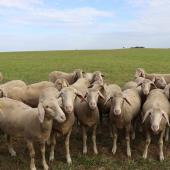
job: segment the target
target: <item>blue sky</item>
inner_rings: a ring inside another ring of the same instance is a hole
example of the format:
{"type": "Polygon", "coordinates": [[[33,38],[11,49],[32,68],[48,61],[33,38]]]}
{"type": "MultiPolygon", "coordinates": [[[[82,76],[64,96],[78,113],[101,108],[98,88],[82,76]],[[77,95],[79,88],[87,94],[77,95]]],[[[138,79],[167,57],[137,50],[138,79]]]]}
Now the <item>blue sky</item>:
{"type": "Polygon", "coordinates": [[[109,49],[135,46],[139,45],[140,46],[166,48],[170,47],[170,0],[71,0],[0,0],[0,51],[16,51],[39,50],[91,49],[109,49]]]}

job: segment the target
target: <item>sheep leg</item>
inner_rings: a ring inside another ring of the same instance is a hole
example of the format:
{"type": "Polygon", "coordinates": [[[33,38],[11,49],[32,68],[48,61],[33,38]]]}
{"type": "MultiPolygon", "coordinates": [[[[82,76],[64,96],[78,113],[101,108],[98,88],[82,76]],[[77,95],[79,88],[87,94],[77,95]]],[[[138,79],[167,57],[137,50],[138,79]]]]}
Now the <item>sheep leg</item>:
{"type": "Polygon", "coordinates": [[[127,156],[130,157],[131,157],[131,153],[130,142],[130,134],[131,124],[129,124],[128,126],[127,124],[125,131],[126,129],[126,137],[127,151],[127,156]]]}
{"type": "Polygon", "coordinates": [[[46,161],[45,154],[45,142],[42,142],[41,145],[41,153],[42,159],[42,163],[44,170],[48,170],[49,168],[46,161]]]}
{"type": "Polygon", "coordinates": [[[54,161],[54,152],[56,144],[56,140],[55,133],[51,133],[50,139],[51,145],[50,156],[49,161],[52,161],[50,162],[54,161]]]}
{"type": "Polygon", "coordinates": [[[169,139],[169,127],[167,125],[166,127],[165,140],[167,143],[169,139]]]}
{"type": "Polygon", "coordinates": [[[70,147],[69,146],[70,142],[68,141],[70,141],[70,137],[72,130],[72,128],[71,128],[67,135],[65,140],[66,154],[67,163],[69,164],[73,163],[72,162],[70,154],[70,147]]]}
{"type": "Polygon", "coordinates": [[[30,163],[30,169],[32,170],[36,170],[35,163],[35,152],[33,144],[31,141],[27,141],[27,146],[30,153],[31,162],[30,163]]]}
{"type": "Polygon", "coordinates": [[[147,157],[148,152],[148,148],[150,144],[151,140],[150,132],[148,131],[146,131],[146,140],[144,152],[143,154],[143,158],[146,159],[147,157]]]}
{"type": "Polygon", "coordinates": [[[135,135],[136,127],[136,121],[135,119],[133,125],[131,125],[131,127],[132,137],[131,135],[132,140],[135,140],[136,134],[135,135]]]}
{"type": "Polygon", "coordinates": [[[160,161],[164,160],[163,147],[163,138],[165,131],[166,130],[163,130],[160,135],[159,142],[159,151],[160,149],[159,153],[159,157],[160,161]]]}
{"type": "Polygon", "coordinates": [[[117,129],[113,124],[112,129],[113,144],[112,150],[113,156],[116,152],[117,148],[117,129]]]}
{"type": "Polygon", "coordinates": [[[96,131],[97,125],[94,125],[92,135],[93,149],[95,154],[98,154],[98,152],[96,144],[96,131]]]}
{"type": "Polygon", "coordinates": [[[8,134],[7,136],[7,143],[9,152],[11,156],[16,156],[16,153],[13,147],[12,143],[12,139],[8,134]]]}
{"type": "Polygon", "coordinates": [[[87,135],[86,128],[87,127],[83,126],[82,127],[83,141],[83,154],[87,154],[87,135]]]}

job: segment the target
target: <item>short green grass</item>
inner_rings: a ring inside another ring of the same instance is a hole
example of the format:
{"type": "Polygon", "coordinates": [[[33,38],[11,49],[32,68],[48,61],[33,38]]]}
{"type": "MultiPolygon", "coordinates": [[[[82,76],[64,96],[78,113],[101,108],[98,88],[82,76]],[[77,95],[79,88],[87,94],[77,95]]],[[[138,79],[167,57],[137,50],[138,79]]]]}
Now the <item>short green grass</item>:
{"type": "MultiPolygon", "coordinates": [[[[24,52],[0,53],[0,70],[4,76],[6,81],[14,79],[21,79],[29,83],[37,82],[43,80],[48,80],[48,73],[54,70],[61,70],[66,72],[70,72],[75,69],[80,68],[87,72],[98,70],[102,71],[105,75],[106,82],[110,82],[117,83],[122,86],[127,81],[133,79],[135,69],[142,66],[148,72],[170,73],[170,49],[122,49],[120,50],[112,50],[70,51],[59,51],[37,52],[24,52]]],[[[109,170],[113,169],[118,170],[128,170],[133,169],[144,170],[153,169],[157,170],[162,169],[170,169],[170,148],[168,144],[166,144],[165,154],[166,160],[161,163],[158,160],[158,149],[156,141],[149,147],[149,159],[144,161],[141,157],[144,145],[144,139],[142,134],[138,135],[136,141],[132,142],[132,159],[127,159],[125,152],[125,139],[118,142],[118,150],[116,156],[112,156],[111,151],[112,142],[109,136],[109,131],[107,125],[105,123],[102,133],[97,135],[97,142],[99,150],[99,155],[95,156],[93,155],[91,142],[89,138],[88,156],[82,155],[82,150],[81,133],[75,133],[75,128],[71,138],[71,153],[73,160],[73,165],[69,167],[66,163],[65,158],[65,153],[63,143],[63,139],[58,139],[56,150],[56,159],[50,169],[58,169],[65,170],[63,169],[82,170],[109,170]]],[[[29,169],[29,156],[24,140],[15,140],[14,145],[18,154],[17,158],[12,158],[9,156],[3,135],[0,135],[0,170],[25,170],[29,169]]],[[[41,169],[40,154],[38,150],[36,157],[36,162],[39,169],[41,169]]],[[[47,146],[47,158],[50,150],[47,146]]]]}

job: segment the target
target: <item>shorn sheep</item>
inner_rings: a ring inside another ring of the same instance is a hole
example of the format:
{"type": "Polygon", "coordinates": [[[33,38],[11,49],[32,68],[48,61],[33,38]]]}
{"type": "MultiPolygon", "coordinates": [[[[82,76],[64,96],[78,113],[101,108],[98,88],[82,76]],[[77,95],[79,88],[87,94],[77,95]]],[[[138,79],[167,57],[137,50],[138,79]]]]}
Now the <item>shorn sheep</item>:
{"type": "Polygon", "coordinates": [[[141,104],[141,99],[137,90],[135,89],[128,89],[124,91],[116,93],[115,95],[111,97],[111,107],[109,115],[111,128],[112,131],[113,141],[112,153],[115,154],[117,149],[117,145],[118,129],[122,129],[125,128],[126,136],[127,152],[127,156],[130,157],[131,157],[130,138],[130,131],[134,132],[133,133],[133,138],[135,138],[134,134],[135,135],[132,122],[135,121],[134,119],[138,114],[140,110],[141,104]]]}
{"type": "Polygon", "coordinates": [[[89,81],[84,78],[80,78],[73,84],[67,87],[64,87],[58,94],[58,98],[61,98],[61,104],[64,111],[66,117],[66,121],[62,123],[57,123],[59,122],[54,121],[53,128],[51,135],[51,141],[50,139],[51,146],[50,161],[53,161],[54,159],[54,150],[56,143],[56,136],[65,136],[65,141],[66,155],[67,163],[70,164],[72,163],[69,146],[70,137],[75,120],[74,109],[74,105],[76,98],[77,97],[81,97],[79,98],[84,99],[84,96],[87,89],[90,84],[89,81]]]}
{"type": "Polygon", "coordinates": [[[144,127],[146,136],[146,140],[145,147],[143,155],[144,160],[145,159],[147,158],[148,148],[151,141],[151,133],[158,134],[156,135],[160,134],[159,141],[159,157],[160,161],[164,160],[163,147],[163,139],[167,123],[169,126],[169,121],[170,105],[168,100],[166,96],[163,91],[164,90],[159,89],[155,89],[153,90],[152,90],[147,98],[146,102],[144,103],[142,111],[144,127]]]}
{"type": "Polygon", "coordinates": [[[169,84],[170,82],[170,74],[165,74],[153,73],[149,73],[151,74],[144,72],[146,71],[142,68],[137,68],[135,74],[135,78],[139,77],[143,77],[147,79],[153,80],[154,77],[163,77],[167,84],[169,84]]]}
{"type": "Polygon", "coordinates": [[[5,132],[8,136],[8,149],[12,156],[15,156],[16,154],[12,146],[11,140],[11,136],[16,137],[21,137],[25,138],[30,154],[31,159],[30,168],[32,170],[36,170],[35,163],[35,152],[33,144],[33,141],[39,141],[41,146],[42,163],[44,170],[48,170],[48,166],[46,162],[45,155],[45,143],[49,137],[51,132],[53,119],[55,119],[60,122],[62,122],[66,120],[65,115],[64,113],[59,106],[57,102],[50,100],[46,100],[42,102],[39,103],[38,108],[31,108],[30,106],[26,105],[22,102],[7,98],[1,98],[0,101],[0,129],[5,132]]]}
{"type": "Polygon", "coordinates": [[[96,132],[97,126],[99,119],[99,112],[97,104],[98,103],[98,99],[100,96],[103,100],[105,99],[104,97],[99,90],[94,87],[95,88],[89,88],[86,93],[85,98],[86,98],[86,102],[82,102],[82,100],[78,99],[76,100],[75,105],[75,114],[77,117],[79,121],[82,128],[83,142],[83,154],[86,154],[87,152],[87,132],[88,128],[92,128],[92,134],[93,150],[95,154],[98,154],[98,152],[96,144],[96,132]]]}
{"type": "Polygon", "coordinates": [[[83,73],[81,69],[77,69],[72,72],[74,73],[67,73],[60,71],[54,71],[49,74],[49,81],[53,82],[54,84],[56,80],[60,78],[63,78],[67,80],[70,85],[76,82],[79,78],[83,78],[83,73]]]}

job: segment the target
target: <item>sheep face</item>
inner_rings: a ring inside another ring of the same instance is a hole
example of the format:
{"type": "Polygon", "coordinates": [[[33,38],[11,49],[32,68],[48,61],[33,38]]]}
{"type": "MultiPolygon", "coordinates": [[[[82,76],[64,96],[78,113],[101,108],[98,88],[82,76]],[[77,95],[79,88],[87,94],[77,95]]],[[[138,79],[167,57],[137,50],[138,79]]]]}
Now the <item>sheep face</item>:
{"type": "Polygon", "coordinates": [[[141,87],[144,95],[148,95],[151,90],[155,88],[156,88],[156,87],[153,81],[149,80],[150,79],[146,79],[142,82],[141,87]]]}
{"type": "Polygon", "coordinates": [[[62,99],[63,109],[64,107],[65,112],[70,113],[72,113],[74,108],[74,103],[76,96],[77,96],[82,99],[84,99],[83,95],[75,89],[70,87],[65,87],[64,90],[63,88],[59,94],[58,98],[61,97],[62,99]]]}
{"type": "Polygon", "coordinates": [[[103,79],[104,75],[99,71],[96,71],[93,76],[93,83],[96,82],[101,85],[103,85],[103,79]]]}
{"type": "Polygon", "coordinates": [[[62,78],[60,78],[56,80],[55,82],[55,86],[60,92],[62,88],[70,86],[69,85],[69,84],[66,79],[62,78]]]}
{"type": "Polygon", "coordinates": [[[122,106],[125,101],[130,105],[131,105],[126,96],[122,93],[118,93],[116,94],[111,98],[112,104],[112,108],[111,109],[115,116],[120,116],[122,111],[122,106]]]}
{"type": "Polygon", "coordinates": [[[135,78],[141,77],[145,77],[145,73],[144,69],[140,68],[137,68],[135,74],[135,78]]]}
{"type": "Polygon", "coordinates": [[[88,89],[87,93],[86,93],[85,97],[87,97],[87,102],[91,110],[95,110],[97,107],[98,98],[101,97],[104,101],[105,98],[104,97],[99,90],[95,89],[88,89]]]}
{"type": "Polygon", "coordinates": [[[167,113],[160,109],[161,108],[157,108],[155,109],[151,109],[145,113],[144,118],[143,116],[143,121],[144,123],[147,118],[148,118],[150,122],[151,128],[151,129],[154,133],[158,133],[160,129],[160,123],[161,125],[162,121],[166,121],[168,124],[169,126],[169,119],[167,113]]]}
{"type": "Polygon", "coordinates": [[[79,78],[83,78],[83,71],[81,69],[77,69],[74,71],[75,77],[75,81],[79,79],[79,78]]]}
{"type": "Polygon", "coordinates": [[[48,100],[44,100],[44,101],[39,103],[38,108],[39,113],[39,117],[41,124],[44,120],[44,116],[45,117],[48,119],[54,119],[60,123],[64,122],[66,119],[64,112],[63,112],[58,103],[58,100],[56,99],[46,99],[48,100]]]}
{"type": "Polygon", "coordinates": [[[161,77],[158,76],[156,77],[155,78],[155,84],[157,87],[162,89],[165,88],[165,87],[167,84],[164,78],[164,77],[159,76],[161,77]]]}

